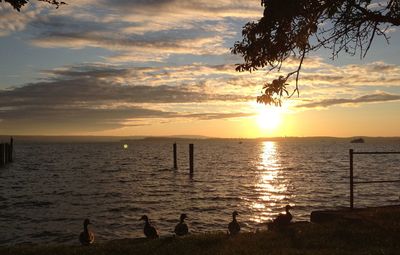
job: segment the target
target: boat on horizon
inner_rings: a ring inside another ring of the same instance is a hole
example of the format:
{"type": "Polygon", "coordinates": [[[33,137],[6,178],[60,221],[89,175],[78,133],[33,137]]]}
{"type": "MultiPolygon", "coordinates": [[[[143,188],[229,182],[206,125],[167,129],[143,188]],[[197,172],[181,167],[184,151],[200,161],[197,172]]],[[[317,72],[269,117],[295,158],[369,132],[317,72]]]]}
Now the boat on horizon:
{"type": "Polygon", "coordinates": [[[351,143],[365,143],[365,140],[362,138],[357,138],[359,139],[354,139],[349,142],[351,143]]]}

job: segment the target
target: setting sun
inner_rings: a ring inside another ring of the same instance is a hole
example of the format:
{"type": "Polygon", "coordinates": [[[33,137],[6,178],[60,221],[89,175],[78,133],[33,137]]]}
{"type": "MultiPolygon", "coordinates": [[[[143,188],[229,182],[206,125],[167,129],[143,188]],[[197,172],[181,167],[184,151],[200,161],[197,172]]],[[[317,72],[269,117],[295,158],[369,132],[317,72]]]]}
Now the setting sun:
{"type": "Polygon", "coordinates": [[[257,119],[257,123],[261,129],[269,130],[272,131],[277,129],[280,125],[282,121],[282,109],[275,107],[269,107],[263,106],[261,107],[257,107],[258,114],[256,118],[257,119]]]}

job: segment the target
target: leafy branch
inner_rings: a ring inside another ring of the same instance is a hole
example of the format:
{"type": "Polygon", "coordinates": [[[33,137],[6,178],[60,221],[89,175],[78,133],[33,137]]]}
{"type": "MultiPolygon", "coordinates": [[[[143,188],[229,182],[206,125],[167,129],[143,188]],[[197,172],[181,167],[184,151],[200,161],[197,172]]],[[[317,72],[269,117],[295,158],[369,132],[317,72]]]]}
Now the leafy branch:
{"type": "Polygon", "coordinates": [[[264,8],[263,17],[256,22],[249,22],[242,29],[242,41],[237,41],[231,49],[232,53],[243,57],[244,63],[238,64],[236,70],[241,72],[246,71],[251,72],[260,69],[268,68],[270,72],[275,70],[280,71],[284,63],[290,58],[298,59],[298,66],[294,71],[264,84],[262,90],[262,95],[257,97],[257,102],[267,104],[281,106],[283,98],[290,98],[295,94],[299,95],[299,77],[305,57],[312,51],[316,51],[322,47],[332,50],[332,59],[336,59],[341,51],[354,56],[359,51],[361,59],[366,56],[376,36],[382,36],[388,41],[387,31],[391,26],[400,26],[400,0],[389,0],[385,2],[374,2],[368,0],[262,0],[261,3],[264,8]],[[295,88],[290,93],[287,88],[288,80],[295,76],[295,88]]]}
{"type": "MultiPolygon", "coordinates": [[[[0,3],[4,1],[5,2],[6,2],[13,6],[12,7],[18,11],[20,11],[22,7],[28,3],[30,1],[28,0],[0,0],[0,3]]],[[[56,9],[58,9],[61,5],[65,5],[66,3],[62,1],[54,0],[36,0],[38,1],[45,2],[56,6],[56,9]]]]}

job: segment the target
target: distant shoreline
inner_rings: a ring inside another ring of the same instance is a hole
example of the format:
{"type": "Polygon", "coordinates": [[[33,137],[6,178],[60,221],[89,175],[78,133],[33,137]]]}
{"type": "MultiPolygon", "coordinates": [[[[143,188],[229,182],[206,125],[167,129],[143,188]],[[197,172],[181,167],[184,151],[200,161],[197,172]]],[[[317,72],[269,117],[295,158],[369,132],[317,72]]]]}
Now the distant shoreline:
{"type": "Polygon", "coordinates": [[[140,141],[171,140],[171,142],[176,141],[189,141],[193,140],[212,141],[220,141],[224,140],[229,141],[315,141],[319,140],[334,141],[346,141],[350,142],[352,140],[361,138],[368,142],[378,142],[380,141],[385,142],[389,141],[400,142],[400,136],[388,137],[375,137],[363,136],[341,137],[320,136],[300,137],[271,137],[249,138],[224,138],[201,136],[192,136],[188,135],[176,136],[58,136],[48,135],[39,136],[19,135],[0,135],[0,141],[8,141],[11,136],[14,137],[15,142],[30,142],[34,143],[43,142],[66,142],[70,143],[79,142],[127,142],[140,141]]]}

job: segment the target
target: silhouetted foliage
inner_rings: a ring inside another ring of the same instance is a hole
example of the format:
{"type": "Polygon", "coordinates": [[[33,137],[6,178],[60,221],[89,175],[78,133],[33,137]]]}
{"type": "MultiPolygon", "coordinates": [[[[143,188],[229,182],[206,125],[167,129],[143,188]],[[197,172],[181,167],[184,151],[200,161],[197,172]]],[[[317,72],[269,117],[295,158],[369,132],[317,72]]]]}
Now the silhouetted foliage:
{"type": "Polygon", "coordinates": [[[268,67],[270,71],[275,70],[280,70],[284,62],[292,58],[297,59],[298,63],[297,69],[264,85],[262,95],[257,98],[257,102],[266,104],[281,105],[282,97],[290,97],[295,93],[299,94],[298,80],[304,58],[309,52],[317,50],[323,47],[332,50],[332,59],[336,58],[341,51],[353,55],[360,54],[360,58],[365,57],[376,35],[382,36],[388,41],[387,31],[391,26],[400,26],[400,0],[375,1],[365,0],[262,0],[261,4],[264,8],[263,16],[259,21],[246,23],[242,31],[243,40],[235,42],[231,53],[241,55],[244,59],[244,63],[237,65],[236,71],[253,71],[261,68],[268,67]],[[295,87],[291,94],[286,90],[287,80],[295,74],[295,87]]]}
{"type": "MultiPolygon", "coordinates": [[[[23,6],[29,2],[29,0],[0,0],[0,2],[7,2],[12,5],[12,7],[18,11],[20,11],[23,6]]],[[[66,4],[66,3],[62,1],[52,0],[38,0],[36,1],[46,2],[48,3],[56,6],[56,8],[59,8],[60,5],[66,4]]]]}

